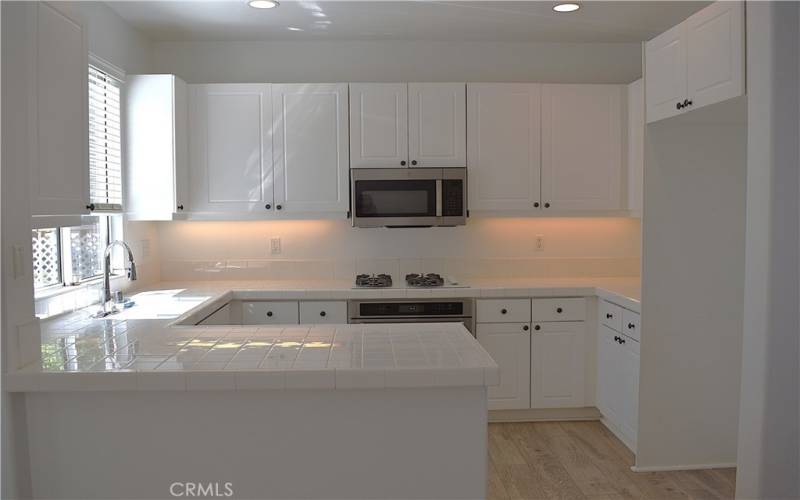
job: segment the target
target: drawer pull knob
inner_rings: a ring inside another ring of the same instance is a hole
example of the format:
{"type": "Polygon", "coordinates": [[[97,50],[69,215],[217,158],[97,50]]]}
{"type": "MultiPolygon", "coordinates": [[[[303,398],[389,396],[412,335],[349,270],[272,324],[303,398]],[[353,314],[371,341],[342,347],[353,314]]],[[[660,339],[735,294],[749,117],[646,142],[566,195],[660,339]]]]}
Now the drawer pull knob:
{"type": "Polygon", "coordinates": [[[613,314],[609,313],[607,313],[606,316],[607,319],[609,319],[613,318],[613,314]]]}
{"type": "Polygon", "coordinates": [[[622,338],[620,338],[619,342],[620,344],[624,344],[627,342],[622,338]]]}
{"type": "Polygon", "coordinates": [[[634,329],[635,327],[636,326],[632,323],[628,323],[628,325],[627,325],[629,329],[634,329]]]}
{"type": "Polygon", "coordinates": [[[561,307],[558,307],[556,311],[556,312],[560,314],[561,312],[562,314],[563,310],[561,307]]]}
{"type": "Polygon", "coordinates": [[[528,325],[524,325],[523,328],[524,331],[528,331],[529,330],[529,326],[528,325]]]}
{"type": "Polygon", "coordinates": [[[535,324],[534,329],[538,331],[541,330],[541,326],[540,325],[536,325],[535,324]]]}
{"type": "Polygon", "coordinates": [[[326,315],[326,311],[320,311],[320,315],[321,317],[325,317],[326,315]]]}
{"type": "Polygon", "coordinates": [[[501,309],[501,314],[505,314],[503,315],[507,314],[508,310],[507,312],[507,309],[503,308],[505,309],[501,309]]]}
{"type": "Polygon", "coordinates": [[[273,316],[273,312],[272,311],[268,311],[267,314],[268,317],[272,317],[273,316]]]}

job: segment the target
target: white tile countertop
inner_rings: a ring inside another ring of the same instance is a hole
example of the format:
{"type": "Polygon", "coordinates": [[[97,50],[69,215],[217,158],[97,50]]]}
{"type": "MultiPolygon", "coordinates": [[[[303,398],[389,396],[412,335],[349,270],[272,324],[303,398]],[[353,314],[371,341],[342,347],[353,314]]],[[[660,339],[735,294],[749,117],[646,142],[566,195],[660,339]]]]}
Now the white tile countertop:
{"type": "Polygon", "coordinates": [[[266,299],[324,299],[375,298],[600,296],[635,311],[639,312],[639,280],[635,278],[526,279],[484,279],[470,281],[468,288],[418,289],[401,287],[385,289],[353,289],[348,281],[256,281],[161,283],[135,295],[136,306],[102,321],[89,316],[98,306],[41,322],[42,362],[5,375],[9,392],[92,390],[235,390],[325,388],[329,389],[496,385],[500,379],[496,363],[461,324],[324,325],[260,326],[177,326],[173,324],[196,308],[233,293],[239,298],[266,299]]]}

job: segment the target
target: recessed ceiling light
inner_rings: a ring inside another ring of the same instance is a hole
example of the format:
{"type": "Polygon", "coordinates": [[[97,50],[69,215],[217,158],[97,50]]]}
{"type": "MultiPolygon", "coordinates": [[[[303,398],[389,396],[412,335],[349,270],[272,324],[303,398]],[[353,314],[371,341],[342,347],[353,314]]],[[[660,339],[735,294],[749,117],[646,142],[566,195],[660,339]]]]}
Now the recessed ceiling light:
{"type": "Polygon", "coordinates": [[[290,31],[305,31],[301,28],[295,27],[288,27],[286,28],[290,31]]]}
{"type": "Polygon", "coordinates": [[[249,0],[248,5],[251,7],[259,9],[271,9],[279,6],[279,2],[276,0],[249,0]]]}
{"type": "Polygon", "coordinates": [[[553,6],[553,10],[557,12],[561,12],[563,13],[576,11],[581,8],[580,4],[571,2],[565,3],[559,3],[553,6]]]}

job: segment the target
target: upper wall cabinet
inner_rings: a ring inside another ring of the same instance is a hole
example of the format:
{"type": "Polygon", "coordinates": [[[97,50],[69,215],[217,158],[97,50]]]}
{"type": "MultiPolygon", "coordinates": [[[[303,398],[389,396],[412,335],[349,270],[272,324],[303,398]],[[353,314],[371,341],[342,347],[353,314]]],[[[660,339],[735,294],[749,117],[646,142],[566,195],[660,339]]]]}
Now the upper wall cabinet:
{"type": "Polygon", "coordinates": [[[471,210],[528,212],[538,210],[540,205],[541,139],[541,84],[493,83],[468,84],[468,141],[469,205],[471,210]]]}
{"type": "Polygon", "coordinates": [[[399,168],[408,165],[408,90],[406,84],[360,84],[354,83],[349,85],[350,99],[350,147],[352,168],[399,168]]]}
{"type": "Polygon", "coordinates": [[[461,167],[466,166],[466,116],[465,83],[375,83],[350,83],[350,147],[352,168],[461,167]]]}
{"type": "Polygon", "coordinates": [[[621,196],[624,163],[623,144],[625,120],[623,116],[625,85],[578,85],[502,84],[468,84],[468,139],[469,205],[471,210],[513,215],[539,215],[569,211],[614,211],[622,209],[621,196]]]}
{"type": "Polygon", "coordinates": [[[409,155],[411,166],[422,167],[466,167],[466,88],[464,83],[409,83],[409,91],[409,141],[409,155]]]}
{"type": "Polygon", "coordinates": [[[274,192],[275,209],[287,213],[329,212],[346,214],[349,206],[349,153],[347,140],[348,118],[348,84],[282,84],[272,86],[273,106],[273,152],[275,179],[274,192]]]}
{"type": "Polygon", "coordinates": [[[621,210],[621,178],[623,170],[623,109],[624,85],[553,85],[547,84],[542,86],[542,158],[541,193],[543,210],[621,210]]]}
{"type": "Polygon", "coordinates": [[[31,171],[31,208],[33,216],[63,216],[87,214],[89,201],[88,152],[88,50],[86,29],[80,20],[73,16],[56,3],[37,2],[36,12],[30,32],[35,35],[35,79],[35,116],[33,132],[35,147],[31,171]]]}
{"type": "Polygon", "coordinates": [[[126,209],[131,220],[172,220],[189,211],[188,144],[188,91],[186,83],[172,74],[153,75],[129,75],[126,79],[126,111],[125,116],[127,144],[126,193],[126,209]]]}
{"type": "Polygon", "coordinates": [[[271,128],[272,124],[272,109],[271,86],[267,84],[209,84],[191,86],[190,185],[191,211],[195,213],[244,212],[264,213],[273,210],[273,169],[271,128]]]}
{"type": "Polygon", "coordinates": [[[649,123],[742,95],[745,91],[744,3],[739,2],[718,1],[693,15],[683,22],[646,43],[645,54],[645,75],[647,102],[647,122],[649,123]]]}

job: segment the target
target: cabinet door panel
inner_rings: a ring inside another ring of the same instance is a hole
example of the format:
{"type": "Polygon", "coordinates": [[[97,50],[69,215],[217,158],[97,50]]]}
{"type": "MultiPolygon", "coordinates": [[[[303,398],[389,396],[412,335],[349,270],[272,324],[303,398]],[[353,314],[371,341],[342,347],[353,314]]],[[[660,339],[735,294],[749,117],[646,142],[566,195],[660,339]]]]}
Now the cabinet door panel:
{"type": "Polygon", "coordinates": [[[646,42],[645,50],[646,119],[648,123],[680,114],[685,111],[677,109],[677,102],[683,102],[687,97],[687,54],[686,23],[682,23],[646,42]]]}
{"type": "Polygon", "coordinates": [[[551,408],[582,407],[585,403],[585,349],[584,345],[585,329],[585,322],[546,322],[533,324],[539,328],[531,333],[531,408],[551,408]]]}
{"type": "Polygon", "coordinates": [[[242,315],[243,319],[242,324],[246,325],[295,324],[299,324],[299,306],[297,301],[255,301],[253,302],[244,302],[242,305],[242,315]]]}
{"type": "Polygon", "coordinates": [[[212,84],[193,86],[191,187],[192,193],[192,210],[202,212],[267,212],[265,205],[273,202],[272,140],[270,130],[272,124],[270,86],[265,84],[212,84]]]}
{"type": "Polygon", "coordinates": [[[273,127],[275,180],[275,204],[287,213],[308,212],[336,212],[346,215],[349,204],[349,154],[347,140],[348,115],[347,100],[347,84],[287,84],[272,86],[274,129],[273,127]]]}
{"type": "Polygon", "coordinates": [[[464,83],[412,83],[408,85],[409,97],[409,158],[412,167],[466,167],[466,88],[464,83]]]}
{"type": "Polygon", "coordinates": [[[349,85],[350,99],[350,151],[352,168],[400,168],[408,165],[408,89],[405,83],[354,83],[349,85]]]}
{"type": "Polygon", "coordinates": [[[302,301],[299,306],[300,324],[347,324],[347,302],[343,301],[302,301]]]}
{"type": "Polygon", "coordinates": [[[468,84],[467,159],[469,178],[469,206],[471,210],[510,211],[524,213],[539,212],[535,206],[540,200],[541,141],[540,128],[541,85],[537,84],[468,84]]]}
{"type": "Polygon", "coordinates": [[[32,163],[31,180],[31,215],[76,215],[88,213],[86,206],[89,202],[88,155],[88,68],[88,48],[85,28],[79,21],[67,15],[54,5],[42,2],[36,5],[36,119],[35,123],[36,157],[32,163]]]}
{"type": "Polygon", "coordinates": [[[691,110],[744,94],[744,2],[716,2],[690,17],[686,22],[688,65],[687,72],[688,90],[687,95],[692,101],[691,110]]]}
{"type": "Polygon", "coordinates": [[[477,329],[477,340],[491,356],[498,365],[500,373],[500,385],[488,388],[488,397],[489,409],[525,409],[530,407],[530,329],[528,323],[503,323],[499,324],[478,324],[477,329]]]}
{"type": "Polygon", "coordinates": [[[603,416],[610,422],[615,425],[619,422],[621,404],[617,373],[618,369],[617,343],[613,338],[621,335],[603,324],[599,330],[597,368],[597,406],[603,416]]]}
{"type": "Polygon", "coordinates": [[[619,425],[621,431],[631,445],[634,452],[636,447],[638,423],[638,407],[639,373],[640,366],[639,343],[628,337],[624,337],[625,343],[618,347],[619,355],[618,365],[619,371],[620,400],[619,425]]]}
{"type": "Polygon", "coordinates": [[[542,85],[542,200],[545,210],[616,210],[621,208],[621,185],[623,161],[622,148],[622,105],[623,85],[542,85]]]}

